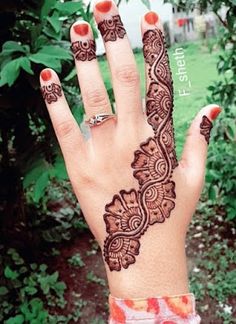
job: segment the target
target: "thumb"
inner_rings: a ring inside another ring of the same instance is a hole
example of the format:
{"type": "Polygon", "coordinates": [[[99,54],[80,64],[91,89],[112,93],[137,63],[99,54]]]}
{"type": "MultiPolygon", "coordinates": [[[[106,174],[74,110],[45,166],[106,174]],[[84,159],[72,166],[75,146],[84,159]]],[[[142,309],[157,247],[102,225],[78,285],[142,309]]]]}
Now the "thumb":
{"type": "Polygon", "coordinates": [[[205,170],[205,165],[207,156],[207,152],[210,136],[211,131],[213,126],[212,121],[215,120],[221,111],[220,107],[216,105],[209,105],[203,108],[202,108],[195,118],[190,127],[187,135],[186,142],[184,147],[182,156],[181,163],[187,167],[193,170],[205,170]]]}

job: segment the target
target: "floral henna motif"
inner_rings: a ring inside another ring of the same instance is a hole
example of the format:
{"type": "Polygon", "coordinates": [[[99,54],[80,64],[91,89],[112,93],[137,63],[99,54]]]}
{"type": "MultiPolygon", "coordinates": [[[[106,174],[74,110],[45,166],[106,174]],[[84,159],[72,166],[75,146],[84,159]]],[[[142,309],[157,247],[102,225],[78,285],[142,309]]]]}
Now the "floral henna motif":
{"type": "Polygon", "coordinates": [[[135,263],[135,256],[139,254],[140,242],[136,239],[129,238],[124,235],[120,234],[120,236],[115,237],[109,236],[105,242],[104,244],[109,246],[109,254],[105,254],[105,260],[108,264],[111,271],[115,270],[116,271],[120,271],[122,267],[126,269],[130,266],[128,265],[135,263]]]}
{"type": "Polygon", "coordinates": [[[206,117],[208,116],[203,116],[202,121],[200,125],[200,134],[204,136],[207,143],[208,144],[209,144],[211,129],[212,131],[213,126],[212,122],[206,117]]]}
{"type": "Polygon", "coordinates": [[[122,231],[127,232],[132,231],[136,229],[140,226],[142,219],[142,215],[139,204],[137,193],[134,189],[129,192],[123,191],[120,192],[120,196],[114,196],[113,200],[111,204],[106,205],[105,209],[107,213],[104,217],[107,227],[107,233],[114,233],[118,231],[122,231]]]}
{"type": "Polygon", "coordinates": [[[51,84],[46,86],[42,86],[41,89],[42,95],[44,100],[47,101],[48,104],[52,104],[50,103],[55,102],[59,99],[58,98],[62,96],[62,90],[60,85],[53,83],[51,84]]]}
{"type": "Polygon", "coordinates": [[[85,41],[77,41],[72,43],[71,48],[72,51],[76,59],[80,61],[90,61],[94,59],[96,59],[96,45],[94,40],[89,40],[85,41]]]}
{"type": "Polygon", "coordinates": [[[112,16],[110,19],[104,20],[98,24],[98,28],[100,31],[103,38],[105,42],[111,41],[115,41],[119,38],[123,39],[126,33],[126,32],[123,26],[123,24],[119,15],[114,15],[116,16],[112,16]]]}
{"type": "Polygon", "coordinates": [[[146,140],[134,154],[134,159],[131,166],[134,170],[133,175],[138,180],[139,186],[139,191],[132,189],[128,192],[121,190],[119,195],[115,195],[111,203],[106,205],[104,219],[108,236],[104,243],[104,257],[111,271],[119,271],[134,263],[139,252],[140,246],[139,242],[140,238],[150,226],[156,223],[163,223],[170,215],[175,206],[175,184],[171,179],[174,168],[178,165],[175,152],[174,135],[172,116],[173,104],[173,92],[172,79],[163,35],[159,29],[146,31],[143,38],[144,48],[144,56],[148,69],[148,74],[151,82],[147,94],[147,107],[146,111],[148,120],[154,131],[154,136],[146,140]]]}

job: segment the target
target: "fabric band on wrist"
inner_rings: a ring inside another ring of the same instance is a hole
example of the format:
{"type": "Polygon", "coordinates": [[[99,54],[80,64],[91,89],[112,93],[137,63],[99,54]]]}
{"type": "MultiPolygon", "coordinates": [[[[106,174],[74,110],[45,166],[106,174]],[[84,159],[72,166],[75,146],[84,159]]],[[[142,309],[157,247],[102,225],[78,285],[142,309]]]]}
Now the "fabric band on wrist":
{"type": "Polygon", "coordinates": [[[194,295],[190,293],[190,294],[179,295],[175,296],[161,297],[138,299],[121,299],[109,296],[109,301],[110,313],[109,324],[133,324],[137,323],[148,324],[196,324],[200,323],[200,317],[196,314],[195,305],[195,299],[194,295]]]}

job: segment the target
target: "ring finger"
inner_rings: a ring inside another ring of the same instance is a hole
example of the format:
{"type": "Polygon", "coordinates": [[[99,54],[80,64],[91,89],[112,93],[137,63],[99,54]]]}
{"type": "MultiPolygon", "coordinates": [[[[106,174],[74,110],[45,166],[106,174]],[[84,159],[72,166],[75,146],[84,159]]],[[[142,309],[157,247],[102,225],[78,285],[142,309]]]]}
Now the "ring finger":
{"type": "Polygon", "coordinates": [[[108,114],[112,113],[111,107],[106,89],[100,73],[99,66],[97,61],[96,54],[95,42],[93,36],[92,30],[90,26],[87,22],[83,21],[74,23],[71,28],[71,40],[72,44],[71,48],[74,55],[78,79],[82,96],[86,114],[88,119],[95,115],[103,113],[108,114]]]}

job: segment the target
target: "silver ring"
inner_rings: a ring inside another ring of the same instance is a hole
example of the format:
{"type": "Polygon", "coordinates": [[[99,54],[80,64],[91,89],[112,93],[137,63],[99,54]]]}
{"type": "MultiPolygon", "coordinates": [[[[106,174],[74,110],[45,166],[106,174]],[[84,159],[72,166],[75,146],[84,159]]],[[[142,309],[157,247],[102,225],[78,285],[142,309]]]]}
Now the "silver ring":
{"type": "Polygon", "coordinates": [[[116,118],[116,115],[112,114],[108,114],[102,113],[101,114],[97,114],[93,116],[87,120],[86,119],[86,124],[87,124],[91,127],[99,126],[100,125],[106,121],[113,118],[116,118]]]}

